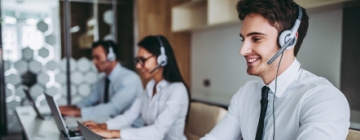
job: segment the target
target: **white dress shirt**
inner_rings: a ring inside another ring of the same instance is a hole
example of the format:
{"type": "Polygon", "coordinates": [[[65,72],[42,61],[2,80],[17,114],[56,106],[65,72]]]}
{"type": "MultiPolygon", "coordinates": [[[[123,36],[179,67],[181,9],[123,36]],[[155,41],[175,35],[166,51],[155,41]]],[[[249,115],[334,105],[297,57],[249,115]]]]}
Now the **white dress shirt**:
{"type": "Polygon", "coordinates": [[[108,99],[109,97],[108,103],[104,103],[104,98],[105,80],[106,76],[99,79],[95,86],[93,92],[81,101],[77,103],[77,107],[81,108],[81,114],[83,118],[107,118],[118,115],[122,113],[128,109],[134,101],[143,91],[142,83],[138,75],[134,72],[128,69],[123,67],[118,63],[115,67],[107,77],[109,78],[110,82],[108,92],[109,94],[108,99]]]}
{"type": "MultiPolygon", "coordinates": [[[[349,106],[347,100],[341,91],[340,91],[324,78],[315,75],[301,68],[299,62],[295,59],[293,63],[277,78],[277,90],[274,104],[275,110],[273,107],[275,84],[275,80],[267,85],[270,89],[268,97],[269,101],[265,118],[263,140],[272,140],[275,133],[275,140],[345,140],[348,132],[350,115],[349,106]],[[275,113],[275,130],[274,132],[273,110],[275,113]]],[[[223,119],[214,127],[212,131],[200,140],[233,140],[242,138],[245,140],[254,140],[256,135],[260,112],[261,87],[266,86],[262,80],[248,82],[233,96],[227,113],[223,119]]]]}
{"type": "Polygon", "coordinates": [[[185,120],[187,115],[189,102],[187,90],[183,83],[179,82],[169,82],[165,80],[160,81],[156,86],[156,93],[153,97],[153,89],[155,85],[155,80],[150,80],[147,85],[144,94],[140,95],[135,101],[132,105],[129,110],[125,111],[123,115],[118,116],[106,122],[108,129],[120,129],[120,133],[121,139],[126,140],[171,140],[187,140],[184,134],[185,120]],[[146,125],[145,127],[137,128],[129,128],[130,124],[138,117],[141,117],[144,121],[146,125]]]}

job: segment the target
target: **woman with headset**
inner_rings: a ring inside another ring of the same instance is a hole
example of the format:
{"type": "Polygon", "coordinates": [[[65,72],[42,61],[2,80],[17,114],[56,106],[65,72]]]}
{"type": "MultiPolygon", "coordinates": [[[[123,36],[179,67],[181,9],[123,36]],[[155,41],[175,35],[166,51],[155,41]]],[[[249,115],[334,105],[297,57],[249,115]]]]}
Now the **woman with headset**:
{"type": "Polygon", "coordinates": [[[136,68],[140,70],[144,78],[151,79],[147,84],[144,93],[137,98],[130,108],[125,113],[107,121],[106,123],[99,124],[92,122],[84,122],[83,124],[99,135],[105,138],[138,139],[147,139],[158,140],[162,139],[171,140],[186,140],[184,133],[185,123],[188,113],[190,96],[190,92],[181,75],[171,46],[166,38],[162,36],[147,36],[138,43],[138,54],[135,59],[137,63],[136,68]],[[140,128],[131,128],[130,125],[139,117],[145,122],[145,126],[140,128]]]}

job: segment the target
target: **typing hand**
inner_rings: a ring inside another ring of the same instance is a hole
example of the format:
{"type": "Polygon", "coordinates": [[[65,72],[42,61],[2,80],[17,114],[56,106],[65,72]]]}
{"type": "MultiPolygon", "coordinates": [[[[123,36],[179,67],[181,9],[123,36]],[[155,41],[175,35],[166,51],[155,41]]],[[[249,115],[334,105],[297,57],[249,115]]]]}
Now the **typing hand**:
{"type": "Polygon", "coordinates": [[[115,138],[120,138],[120,130],[110,130],[98,128],[94,128],[96,129],[91,129],[93,132],[106,139],[115,138]]]}
{"type": "Polygon", "coordinates": [[[92,121],[85,121],[87,122],[82,122],[82,124],[90,129],[107,129],[107,124],[105,123],[99,124],[92,121]]]}
{"type": "Polygon", "coordinates": [[[66,116],[70,116],[79,117],[81,116],[81,110],[75,106],[60,106],[59,109],[62,115],[66,116]]]}

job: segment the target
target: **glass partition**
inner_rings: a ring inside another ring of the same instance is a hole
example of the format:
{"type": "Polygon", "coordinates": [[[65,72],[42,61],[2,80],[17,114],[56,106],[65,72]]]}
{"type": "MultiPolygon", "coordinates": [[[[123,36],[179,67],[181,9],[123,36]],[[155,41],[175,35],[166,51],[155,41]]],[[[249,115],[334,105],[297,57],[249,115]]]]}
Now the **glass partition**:
{"type": "MultiPolygon", "coordinates": [[[[3,51],[4,70],[5,82],[5,95],[8,134],[16,133],[20,133],[22,129],[16,116],[15,111],[15,107],[29,105],[22,89],[28,89],[35,101],[37,106],[46,106],[46,102],[43,94],[44,92],[54,96],[59,105],[74,104],[91,93],[94,83],[105,74],[98,73],[91,60],[91,44],[95,41],[100,40],[113,40],[118,43],[121,52],[120,57],[122,65],[130,69],[134,69],[133,55],[133,16],[132,12],[133,4],[132,0],[26,0],[1,0],[1,17],[2,21],[1,28],[3,51]],[[67,97],[71,94],[71,98],[67,97]]],[[[0,110],[2,113],[6,110],[0,110]]]]}

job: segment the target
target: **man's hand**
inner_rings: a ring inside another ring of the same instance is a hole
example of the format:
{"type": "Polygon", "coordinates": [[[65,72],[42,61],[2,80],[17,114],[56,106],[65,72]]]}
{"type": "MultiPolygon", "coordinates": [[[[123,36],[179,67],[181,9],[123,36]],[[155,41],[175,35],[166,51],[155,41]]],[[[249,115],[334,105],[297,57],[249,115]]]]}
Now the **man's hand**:
{"type": "Polygon", "coordinates": [[[66,116],[81,117],[81,110],[75,106],[60,106],[59,109],[62,115],[66,116]]]}

